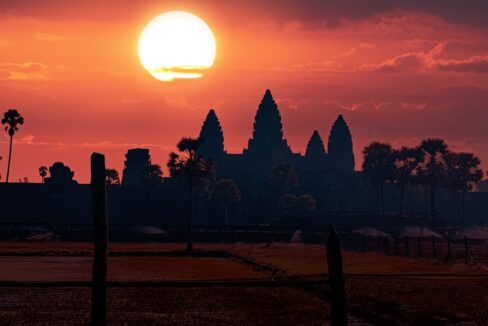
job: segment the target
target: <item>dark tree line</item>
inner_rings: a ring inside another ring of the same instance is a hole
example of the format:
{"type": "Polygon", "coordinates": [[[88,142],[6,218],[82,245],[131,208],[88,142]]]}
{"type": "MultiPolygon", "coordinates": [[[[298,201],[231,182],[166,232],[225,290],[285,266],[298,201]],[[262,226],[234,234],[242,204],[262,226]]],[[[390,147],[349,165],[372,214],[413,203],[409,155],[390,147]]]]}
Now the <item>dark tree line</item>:
{"type": "Polygon", "coordinates": [[[396,186],[400,193],[399,216],[403,215],[405,191],[407,185],[425,185],[429,187],[430,209],[430,219],[435,218],[436,202],[436,193],[440,187],[451,191],[454,199],[460,192],[462,199],[462,219],[464,225],[465,211],[465,200],[466,192],[472,190],[474,186],[480,182],[483,176],[483,172],[480,168],[481,161],[473,153],[451,151],[443,139],[425,139],[417,147],[403,147],[395,150],[391,145],[386,143],[374,142],[364,148],[363,174],[374,184],[377,195],[377,210],[384,218],[384,183],[390,183],[396,186]]]}

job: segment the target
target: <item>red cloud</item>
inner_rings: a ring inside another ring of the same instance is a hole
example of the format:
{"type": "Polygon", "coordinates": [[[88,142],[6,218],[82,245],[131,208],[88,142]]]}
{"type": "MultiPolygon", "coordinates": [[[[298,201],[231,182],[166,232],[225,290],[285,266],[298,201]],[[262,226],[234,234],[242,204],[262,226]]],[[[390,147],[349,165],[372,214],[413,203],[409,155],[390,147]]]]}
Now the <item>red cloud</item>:
{"type": "Polygon", "coordinates": [[[464,60],[440,60],[437,64],[437,69],[445,71],[467,72],[488,73],[488,55],[483,56],[474,56],[468,59],[464,60]]]}
{"type": "Polygon", "coordinates": [[[418,72],[438,70],[441,71],[467,72],[484,73],[488,73],[488,55],[483,56],[479,55],[473,56],[467,59],[461,60],[455,60],[439,59],[435,57],[439,55],[445,50],[445,43],[441,43],[428,52],[411,52],[400,55],[380,63],[360,66],[362,70],[366,70],[392,73],[399,72],[406,72],[411,71],[418,72]]]}

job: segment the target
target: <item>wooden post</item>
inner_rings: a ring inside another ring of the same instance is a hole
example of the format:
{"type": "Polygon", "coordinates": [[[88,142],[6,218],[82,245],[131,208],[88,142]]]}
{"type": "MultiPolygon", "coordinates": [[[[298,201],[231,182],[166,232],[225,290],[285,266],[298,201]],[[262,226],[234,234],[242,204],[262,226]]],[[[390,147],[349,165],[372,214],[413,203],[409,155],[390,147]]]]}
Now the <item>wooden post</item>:
{"type": "Polygon", "coordinates": [[[447,257],[446,257],[448,261],[450,261],[452,256],[451,255],[451,240],[449,236],[447,238],[447,257]]]}
{"type": "Polygon", "coordinates": [[[331,226],[329,233],[327,243],[327,258],[329,279],[331,308],[331,326],[344,326],[348,324],[347,319],[346,300],[344,284],[344,280],[342,259],[342,255],[340,245],[335,228],[331,226]]]}
{"type": "Polygon", "coordinates": [[[91,324],[94,326],[101,326],[106,325],[106,289],[107,267],[108,227],[106,204],[106,180],[105,159],[103,154],[93,153],[91,157],[91,196],[92,200],[94,251],[92,271],[91,318],[91,324]]]}
{"type": "Polygon", "coordinates": [[[469,256],[468,239],[466,235],[464,237],[465,254],[465,260],[467,265],[469,261],[469,256]]]}
{"type": "Polygon", "coordinates": [[[432,252],[434,259],[436,256],[436,239],[433,235],[432,237],[432,252]]]}

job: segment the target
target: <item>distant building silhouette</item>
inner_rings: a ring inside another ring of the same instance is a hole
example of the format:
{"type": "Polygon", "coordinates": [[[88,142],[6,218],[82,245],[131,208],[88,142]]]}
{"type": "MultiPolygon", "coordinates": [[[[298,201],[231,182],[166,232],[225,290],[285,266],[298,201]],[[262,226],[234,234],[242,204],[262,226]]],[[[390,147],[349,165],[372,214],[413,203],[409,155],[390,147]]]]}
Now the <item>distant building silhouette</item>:
{"type": "Polygon", "coordinates": [[[256,114],[253,126],[253,134],[242,154],[228,154],[224,148],[224,137],[221,125],[214,110],[210,110],[204,122],[200,132],[200,137],[206,139],[200,153],[216,161],[217,170],[221,175],[231,177],[237,175],[268,175],[277,164],[287,163],[301,170],[324,170],[332,168],[347,172],[354,172],[354,159],[352,138],[348,127],[341,114],[336,120],[329,135],[328,154],[325,149],[324,144],[318,132],[314,131],[307,145],[307,149],[304,156],[298,153],[293,153],[283,135],[283,128],[279,111],[270,90],[266,90],[256,114]]]}
{"type": "Polygon", "coordinates": [[[252,138],[248,142],[248,147],[243,152],[244,157],[254,165],[265,164],[272,168],[276,164],[281,161],[289,161],[292,155],[291,150],[283,136],[281,117],[276,104],[269,89],[267,90],[260,104],[254,121],[252,138]]]}
{"type": "Polygon", "coordinates": [[[149,149],[135,148],[137,149],[130,149],[125,156],[126,158],[124,165],[122,185],[138,185],[142,184],[142,179],[144,168],[149,165],[151,165],[151,161],[149,151],[149,149]]]}
{"type": "Polygon", "coordinates": [[[319,168],[319,169],[327,166],[327,156],[323,142],[317,130],[314,131],[307,145],[305,154],[305,158],[309,166],[314,169],[319,168]]]}
{"type": "Polygon", "coordinates": [[[74,180],[74,173],[69,167],[64,165],[64,163],[60,162],[55,162],[49,169],[50,176],[44,179],[45,184],[75,184],[78,182],[74,180]]]}
{"type": "Polygon", "coordinates": [[[354,171],[355,163],[351,133],[342,115],[339,115],[332,127],[329,135],[328,146],[328,167],[334,169],[345,171],[354,171]]]}
{"type": "Polygon", "coordinates": [[[199,138],[204,140],[198,149],[198,153],[214,160],[219,160],[223,157],[225,153],[224,148],[224,137],[220,123],[218,119],[214,110],[212,108],[209,112],[203,124],[202,128],[200,132],[199,138]]]}

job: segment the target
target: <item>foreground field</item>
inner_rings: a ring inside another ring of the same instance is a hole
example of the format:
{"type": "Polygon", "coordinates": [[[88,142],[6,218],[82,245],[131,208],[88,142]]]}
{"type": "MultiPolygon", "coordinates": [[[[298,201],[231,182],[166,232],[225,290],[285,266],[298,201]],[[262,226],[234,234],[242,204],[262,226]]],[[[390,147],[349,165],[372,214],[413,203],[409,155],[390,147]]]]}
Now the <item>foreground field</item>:
{"type": "MultiPolygon", "coordinates": [[[[323,300],[312,298],[303,291],[292,289],[248,288],[244,289],[226,288],[175,288],[117,288],[108,290],[108,319],[110,325],[264,325],[325,325],[330,318],[323,300]]],[[[0,320],[8,325],[89,325],[89,290],[76,288],[70,289],[46,289],[0,289],[0,320]]]]}
{"type": "MultiPolygon", "coordinates": [[[[407,258],[368,253],[344,252],[344,267],[346,274],[346,286],[351,324],[362,325],[488,325],[488,273],[485,265],[432,260],[407,258]]],[[[204,286],[184,287],[122,287],[109,289],[109,319],[112,325],[324,325],[330,320],[326,285],[311,284],[280,287],[208,287],[204,286]]],[[[154,281],[241,280],[274,277],[326,278],[327,269],[325,251],[322,246],[293,244],[196,244],[197,251],[208,256],[190,257],[183,255],[184,244],[114,244],[110,245],[109,279],[115,281],[154,281]]],[[[84,243],[19,243],[0,243],[0,281],[28,281],[89,280],[91,264],[91,245],[84,243]]],[[[67,320],[80,325],[87,325],[89,313],[89,292],[87,288],[28,288],[2,287],[0,291],[0,319],[12,325],[33,324],[65,325],[67,320]]]]}

